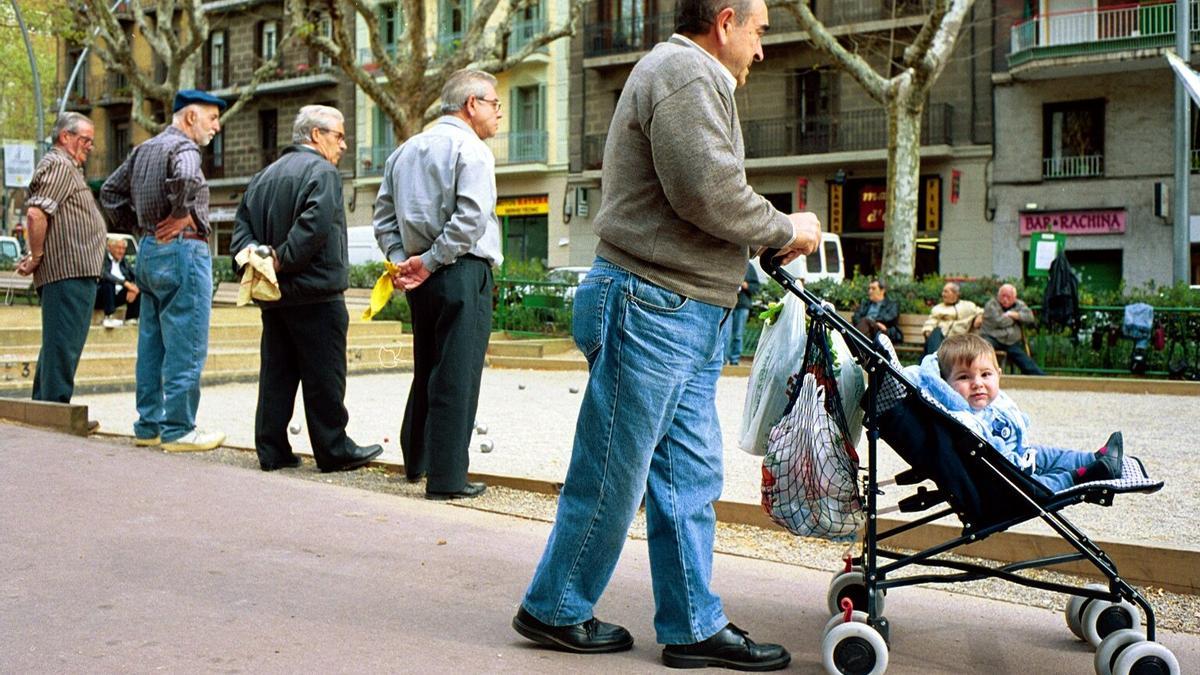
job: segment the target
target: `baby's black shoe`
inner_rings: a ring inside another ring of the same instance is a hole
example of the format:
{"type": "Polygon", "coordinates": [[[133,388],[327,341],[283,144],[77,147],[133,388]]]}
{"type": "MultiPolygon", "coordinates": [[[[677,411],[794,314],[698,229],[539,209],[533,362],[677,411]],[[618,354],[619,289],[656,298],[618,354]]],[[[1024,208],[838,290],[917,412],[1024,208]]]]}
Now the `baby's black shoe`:
{"type": "Polygon", "coordinates": [[[1121,432],[1114,432],[1109,438],[1105,445],[1095,453],[1096,461],[1087,467],[1076,472],[1076,484],[1080,483],[1121,478],[1123,471],[1123,441],[1121,432]]]}

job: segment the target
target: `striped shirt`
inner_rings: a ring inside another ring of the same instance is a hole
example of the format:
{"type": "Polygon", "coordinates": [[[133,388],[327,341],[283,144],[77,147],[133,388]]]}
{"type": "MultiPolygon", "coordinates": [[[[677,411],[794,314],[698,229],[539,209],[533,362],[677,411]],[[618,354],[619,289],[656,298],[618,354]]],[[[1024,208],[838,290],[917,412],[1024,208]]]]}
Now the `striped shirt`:
{"type": "Polygon", "coordinates": [[[131,229],[143,235],[153,235],[157,224],[169,216],[179,218],[191,214],[198,233],[206,238],[209,232],[209,189],[201,169],[201,158],[198,146],[177,127],[169,126],[165,130],[136,148],[119,168],[105,181],[100,194],[101,203],[122,229],[131,229]]]}
{"type": "Polygon", "coordinates": [[[99,277],[104,259],[106,231],[105,224],[91,191],[85,181],[82,169],[67,152],[56,146],[43,157],[36,168],[29,187],[30,197],[26,202],[27,207],[36,207],[47,215],[47,229],[42,261],[33,273],[36,287],[70,278],[99,277]]]}

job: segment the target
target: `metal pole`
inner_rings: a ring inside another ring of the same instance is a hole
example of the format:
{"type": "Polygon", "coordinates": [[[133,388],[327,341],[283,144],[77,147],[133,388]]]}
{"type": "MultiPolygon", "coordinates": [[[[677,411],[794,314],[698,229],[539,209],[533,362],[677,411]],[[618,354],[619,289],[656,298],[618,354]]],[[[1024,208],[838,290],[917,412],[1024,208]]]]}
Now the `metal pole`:
{"type": "MultiPolygon", "coordinates": [[[[80,55],[73,68],[63,92],[60,102],[59,113],[60,116],[65,112],[69,97],[69,94],[73,87],[80,70],[86,62],[90,47],[85,46],[80,55]]],[[[110,13],[115,12],[120,5],[127,0],[116,0],[110,9],[110,13]]],[[[100,33],[101,29],[98,25],[92,32],[93,39],[100,33]]],[[[16,0],[12,0],[15,6],[16,0]]]]}
{"type": "Polygon", "coordinates": [[[32,74],[37,125],[37,138],[35,144],[35,162],[40,159],[43,149],[42,145],[45,137],[45,123],[39,72],[31,40],[20,10],[16,0],[10,0],[13,10],[25,44],[32,74]]]}
{"type": "MultiPolygon", "coordinates": [[[[1188,283],[1190,275],[1190,224],[1189,201],[1190,163],[1190,112],[1191,102],[1182,82],[1176,77],[1175,96],[1175,181],[1173,248],[1173,282],[1178,283],[1188,283]]],[[[1190,65],[1190,5],[1192,0],[1175,0],[1176,50],[1180,58],[1190,65]]]]}

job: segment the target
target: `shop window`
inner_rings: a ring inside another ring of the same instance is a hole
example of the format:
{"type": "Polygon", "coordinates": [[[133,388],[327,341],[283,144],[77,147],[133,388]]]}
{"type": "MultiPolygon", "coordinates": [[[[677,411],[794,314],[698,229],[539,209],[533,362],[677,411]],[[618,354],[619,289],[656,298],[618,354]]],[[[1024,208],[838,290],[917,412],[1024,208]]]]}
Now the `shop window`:
{"type": "Polygon", "coordinates": [[[1043,108],[1043,177],[1052,179],[1067,178],[1097,177],[1104,175],[1104,100],[1091,100],[1046,104],[1043,108]]]}

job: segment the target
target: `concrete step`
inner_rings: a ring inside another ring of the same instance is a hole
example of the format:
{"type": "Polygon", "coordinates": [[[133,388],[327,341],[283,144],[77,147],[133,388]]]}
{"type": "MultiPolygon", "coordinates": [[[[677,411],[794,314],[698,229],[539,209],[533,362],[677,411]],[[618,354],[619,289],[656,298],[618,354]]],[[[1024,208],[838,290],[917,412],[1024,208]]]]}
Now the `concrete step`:
{"type": "MultiPolygon", "coordinates": [[[[261,325],[255,309],[255,315],[240,317],[249,320],[238,323],[215,323],[210,326],[209,339],[211,344],[229,340],[258,340],[261,334],[261,325]]],[[[7,352],[19,347],[39,347],[41,340],[41,326],[15,326],[3,323],[0,327],[0,352],[7,352]]],[[[124,345],[136,345],[138,330],[137,326],[124,326],[113,329],[106,329],[97,325],[90,328],[85,349],[97,346],[124,345]]],[[[371,337],[386,339],[399,336],[404,332],[400,322],[382,321],[363,322],[351,319],[347,333],[351,339],[361,337],[371,337]]],[[[5,317],[0,313],[0,322],[5,317]]]]}
{"type": "Polygon", "coordinates": [[[496,356],[538,358],[569,353],[575,349],[573,340],[566,338],[525,339],[512,339],[499,334],[493,334],[488,347],[488,354],[496,356]]]}

